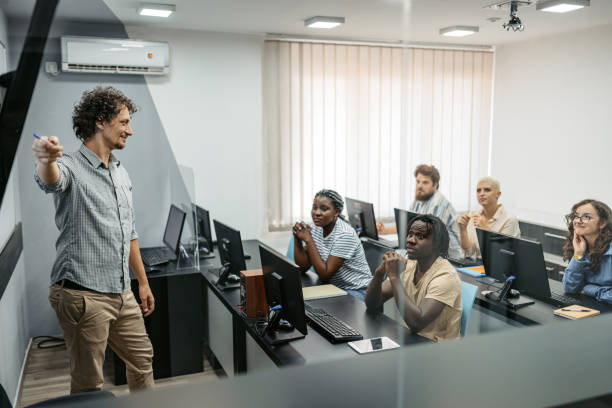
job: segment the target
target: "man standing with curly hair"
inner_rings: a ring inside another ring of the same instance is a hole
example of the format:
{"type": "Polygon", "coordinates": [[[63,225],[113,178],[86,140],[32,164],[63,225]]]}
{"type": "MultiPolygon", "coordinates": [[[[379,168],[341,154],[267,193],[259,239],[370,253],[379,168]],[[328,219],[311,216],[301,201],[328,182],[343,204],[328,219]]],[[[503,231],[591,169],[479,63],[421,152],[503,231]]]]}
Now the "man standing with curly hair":
{"type": "Polygon", "coordinates": [[[152,368],[153,348],[145,330],[143,317],[151,314],[154,309],[154,298],[150,289],[140,254],[135,226],[131,181],[123,164],[112,154],[112,150],[125,148],[127,140],[133,133],[130,125],[131,115],[137,110],[132,101],[119,91],[111,87],[99,87],[84,93],[79,104],[75,106],[72,119],[75,134],[83,143],[77,152],[63,155],[63,147],[56,136],[44,136],[35,141],[32,148],[37,161],[34,177],[42,191],[53,194],[56,212],[55,220],[60,233],[56,243],[57,256],[52,269],[49,300],[58,317],[70,356],[71,378],[71,393],[99,390],[103,385],[103,363],[107,344],[126,362],[129,390],[150,388],[154,385],[152,368]],[[138,304],[130,288],[129,266],[138,280],[141,305],[138,304]]]}

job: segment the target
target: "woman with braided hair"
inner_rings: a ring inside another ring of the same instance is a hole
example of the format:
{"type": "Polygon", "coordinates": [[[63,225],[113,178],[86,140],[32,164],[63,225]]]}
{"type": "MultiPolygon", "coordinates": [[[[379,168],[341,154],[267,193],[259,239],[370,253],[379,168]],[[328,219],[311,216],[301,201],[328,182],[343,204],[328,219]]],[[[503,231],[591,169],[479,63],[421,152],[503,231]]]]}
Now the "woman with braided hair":
{"type": "Polygon", "coordinates": [[[566,218],[568,225],[568,234],[564,249],[564,259],[570,261],[563,277],[563,286],[565,291],[569,293],[576,293],[581,292],[603,302],[612,303],[612,235],[612,210],[605,203],[595,200],[587,199],[581,201],[573,206],[571,212],[566,218]]]}
{"type": "Polygon", "coordinates": [[[308,225],[302,221],[295,224],[293,228],[294,240],[294,253],[295,261],[305,272],[312,266],[322,282],[334,284],[360,300],[364,301],[366,289],[371,279],[371,274],[362,245],[354,229],[344,219],[341,214],[344,204],[342,197],[336,191],[323,189],[315,195],[311,212],[313,225],[308,225]]]}

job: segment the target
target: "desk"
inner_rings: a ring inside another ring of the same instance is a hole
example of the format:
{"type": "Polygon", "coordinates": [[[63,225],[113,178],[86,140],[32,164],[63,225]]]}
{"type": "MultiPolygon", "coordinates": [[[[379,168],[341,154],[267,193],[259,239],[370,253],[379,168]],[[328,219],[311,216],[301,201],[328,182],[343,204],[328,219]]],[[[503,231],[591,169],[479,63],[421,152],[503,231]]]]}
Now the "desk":
{"type": "MultiPolygon", "coordinates": [[[[255,328],[256,319],[247,319],[237,307],[239,303],[239,289],[220,291],[215,284],[220,263],[218,255],[212,259],[202,259],[200,267],[201,271],[191,270],[175,271],[170,263],[165,272],[149,275],[149,281],[156,299],[156,311],[144,321],[154,347],[154,366],[155,378],[160,378],[202,371],[202,356],[201,339],[205,341],[226,373],[231,376],[242,373],[293,365],[307,365],[318,362],[357,357],[356,353],[345,344],[332,344],[310,327],[306,337],[283,345],[272,347],[261,339],[255,328]]],[[[495,289],[481,279],[459,274],[462,280],[476,285],[479,289],[469,326],[481,325],[477,330],[468,329],[469,334],[519,326],[543,324],[566,319],[553,315],[554,306],[537,300],[533,305],[514,311],[494,303],[480,294],[482,290],[495,289]]],[[[314,307],[322,307],[362,333],[365,338],[386,336],[399,343],[410,345],[428,341],[397,324],[395,320],[385,315],[366,312],[365,304],[348,295],[339,297],[308,301],[314,307]]],[[[246,263],[248,270],[261,268],[257,240],[243,241],[244,250],[252,256],[246,263]]],[[[583,305],[607,312],[612,311],[612,305],[603,304],[583,295],[583,305]]],[[[302,278],[303,287],[319,283],[315,273],[307,272],[302,278]]],[[[120,360],[116,359],[116,381],[124,379],[124,369],[120,360]]],[[[550,280],[551,290],[561,291],[561,282],[550,280]]],[[[385,303],[386,308],[395,309],[393,301],[385,303]]],[[[132,280],[132,288],[137,295],[137,282],[132,280]]]]}
{"type": "MultiPolygon", "coordinates": [[[[480,293],[484,290],[498,290],[501,284],[488,284],[484,278],[475,278],[458,272],[460,280],[476,285],[478,289],[473,313],[479,314],[481,319],[483,313],[492,317],[496,314],[501,319],[510,320],[509,326],[513,326],[517,323],[524,326],[549,323],[569,320],[562,317],[554,315],[552,311],[558,308],[545,302],[523,295],[521,299],[533,300],[535,304],[516,310],[509,309],[485,297],[480,293]]],[[[380,264],[383,254],[391,249],[376,241],[367,239],[362,242],[369,266],[373,270],[380,264]]],[[[596,301],[594,298],[584,295],[578,295],[581,304],[585,306],[599,310],[603,313],[612,312],[612,305],[596,301]]],[[[559,293],[563,293],[562,283],[556,280],[548,279],[551,291],[559,293]]],[[[385,313],[393,317],[397,316],[393,307],[388,301],[385,305],[385,313]]],[[[471,317],[469,325],[473,323],[471,317]]]]}
{"type": "MultiPolygon", "coordinates": [[[[155,298],[155,309],[153,313],[144,319],[146,330],[152,342],[154,354],[153,363],[154,379],[194,373],[203,371],[202,344],[203,329],[202,298],[202,277],[199,271],[194,268],[176,271],[176,264],[172,262],[165,266],[161,272],[152,273],[147,275],[148,281],[155,298]]],[[[125,369],[125,363],[113,353],[115,385],[126,384],[125,369]]],[[[139,304],[138,281],[132,276],[131,287],[139,304]]]]}
{"type": "MultiPolygon", "coordinates": [[[[517,310],[509,309],[485,297],[480,293],[484,290],[496,290],[501,286],[488,284],[481,278],[476,278],[459,273],[460,279],[464,281],[478,286],[478,292],[476,298],[475,303],[481,306],[518,322],[524,325],[545,324],[560,321],[567,321],[568,319],[554,315],[553,311],[558,308],[548,303],[530,297],[522,294],[520,299],[524,299],[534,301],[535,303],[517,310]]],[[[607,313],[612,312],[612,305],[596,301],[594,298],[584,295],[577,295],[581,305],[599,310],[603,313],[607,313]]],[[[553,279],[549,279],[550,290],[554,292],[563,293],[562,283],[553,279]]]]}
{"type": "MultiPolygon", "coordinates": [[[[258,335],[255,327],[256,319],[245,318],[240,310],[236,308],[239,302],[239,290],[220,291],[214,284],[217,278],[215,271],[219,266],[219,261],[215,260],[201,269],[208,289],[206,297],[208,328],[208,343],[215,356],[228,375],[232,375],[289,365],[306,365],[318,362],[349,358],[359,356],[346,343],[332,344],[317,332],[309,327],[308,334],[305,338],[277,346],[270,346],[258,335]]],[[[363,334],[364,338],[386,336],[397,342],[407,345],[430,342],[426,339],[412,333],[385,315],[368,313],[364,303],[350,296],[345,296],[308,301],[312,306],[324,308],[363,334]]],[[[243,241],[244,250],[252,256],[247,262],[247,269],[257,269],[261,267],[257,240],[243,241]]],[[[307,272],[302,279],[303,286],[310,286],[318,283],[318,277],[311,272],[307,272]]]]}

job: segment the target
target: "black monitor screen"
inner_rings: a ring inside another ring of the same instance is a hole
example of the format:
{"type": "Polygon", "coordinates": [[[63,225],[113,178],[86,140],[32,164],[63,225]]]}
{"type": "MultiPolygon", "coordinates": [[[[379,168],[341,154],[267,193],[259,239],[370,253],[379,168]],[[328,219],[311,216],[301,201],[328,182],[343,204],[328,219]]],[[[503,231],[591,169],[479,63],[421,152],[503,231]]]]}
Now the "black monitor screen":
{"type": "Polygon", "coordinates": [[[213,220],[217,240],[217,244],[222,265],[229,265],[229,273],[240,277],[240,271],[247,269],[245,261],[242,243],[240,232],[216,220],[213,220]]]}
{"type": "Polygon", "coordinates": [[[366,202],[349,198],[346,198],[347,213],[351,224],[356,230],[360,236],[364,236],[378,241],[378,234],[376,226],[376,220],[375,218],[373,204],[366,202]]]}
{"type": "Polygon", "coordinates": [[[397,230],[398,239],[398,243],[399,249],[406,249],[406,243],[407,229],[408,225],[412,219],[419,214],[413,212],[407,211],[402,209],[394,208],[395,221],[397,230]]]}
{"type": "Polygon", "coordinates": [[[209,252],[213,252],[213,244],[211,228],[210,223],[209,211],[199,206],[195,205],[196,211],[197,227],[197,232],[199,240],[199,245],[207,248],[209,252]]]}
{"type": "Polygon", "coordinates": [[[487,276],[491,277],[501,282],[505,282],[506,278],[514,274],[514,242],[513,237],[482,229],[476,228],[477,235],[483,263],[487,276]]]}
{"type": "Polygon", "coordinates": [[[487,275],[503,282],[510,276],[516,276],[512,287],[534,297],[549,298],[551,294],[541,244],[523,239],[509,236],[477,228],[477,234],[485,271],[487,275]]]}
{"type": "Polygon", "coordinates": [[[540,243],[522,239],[515,238],[516,242],[515,250],[517,258],[517,269],[520,280],[518,289],[523,291],[528,295],[539,298],[550,298],[551,295],[542,247],[540,243]]]}
{"type": "Polygon", "coordinates": [[[168,217],[164,235],[163,240],[164,244],[173,251],[177,252],[186,216],[186,213],[174,205],[171,205],[168,217]]]}
{"type": "Polygon", "coordinates": [[[269,306],[282,305],[283,316],[288,321],[299,331],[306,336],[307,329],[301,281],[301,274],[299,266],[288,258],[269,247],[264,244],[260,244],[259,248],[267,301],[269,306]]]}

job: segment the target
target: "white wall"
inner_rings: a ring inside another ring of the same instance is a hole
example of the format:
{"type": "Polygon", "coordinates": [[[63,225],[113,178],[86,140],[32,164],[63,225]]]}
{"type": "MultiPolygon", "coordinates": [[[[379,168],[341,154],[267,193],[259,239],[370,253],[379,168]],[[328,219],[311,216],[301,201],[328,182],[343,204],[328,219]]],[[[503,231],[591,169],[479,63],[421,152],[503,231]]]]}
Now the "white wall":
{"type": "MultiPolygon", "coordinates": [[[[21,213],[23,222],[24,256],[28,310],[29,336],[56,334],[61,332],[54,313],[48,302],[49,275],[56,256],[55,243],[59,233],[55,224],[53,198],[51,194],[44,194],[33,180],[34,160],[31,149],[33,132],[58,136],[66,152],[74,152],[81,146],[72,129],[71,118],[73,107],[84,91],[93,89],[97,85],[111,85],[117,87],[133,100],[140,109],[133,118],[134,135],[129,139],[126,149],[114,153],[128,171],[134,187],[134,206],[140,247],[161,245],[167,215],[171,202],[183,208],[191,205],[192,200],[187,192],[144,77],[137,75],[120,75],[63,73],[55,77],[45,73],[41,66],[16,157],[15,167],[19,177],[14,180],[19,192],[21,213]]],[[[107,16],[106,23],[101,24],[57,20],[53,22],[42,61],[60,61],[60,35],[70,35],[127,38],[127,34],[123,26],[102,1],[62,0],[58,7],[58,15],[65,15],[69,10],[75,13],[79,10],[88,15],[95,13],[101,17],[107,16]]],[[[8,19],[9,44],[16,60],[23,43],[27,21],[8,19]]]]}
{"type": "Polygon", "coordinates": [[[171,74],[163,77],[147,76],[149,89],[178,164],[192,168],[194,172],[196,202],[211,211],[211,217],[225,222],[241,231],[243,239],[259,237],[264,230],[264,175],[262,127],[262,81],[261,70],[263,50],[263,38],[258,36],[126,26],[130,38],[167,41],[171,49],[171,74]]]}
{"type": "MultiPolygon", "coordinates": [[[[28,342],[28,305],[26,293],[26,281],[23,257],[23,252],[0,300],[0,381],[8,396],[14,403],[18,391],[19,377],[28,342]]],[[[21,221],[20,202],[19,190],[16,183],[18,179],[17,166],[14,164],[0,207],[0,250],[2,249],[11,235],[17,223],[21,221]]],[[[0,41],[8,52],[7,25],[7,19],[0,8],[0,41]]],[[[7,60],[6,68],[10,65],[7,60]]]]}
{"type": "Polygon", "coordinates": [[[612,85],[612,25],[497,47],[496,56],[492,158],[492,175],[499,178],[502,184],[502,200],[519,218],[560,227],[564,226],[563,215],[567,214],[573,204],[585,198],[596,198],[612,206],[612,134],[610,125],[612,85]]]}

